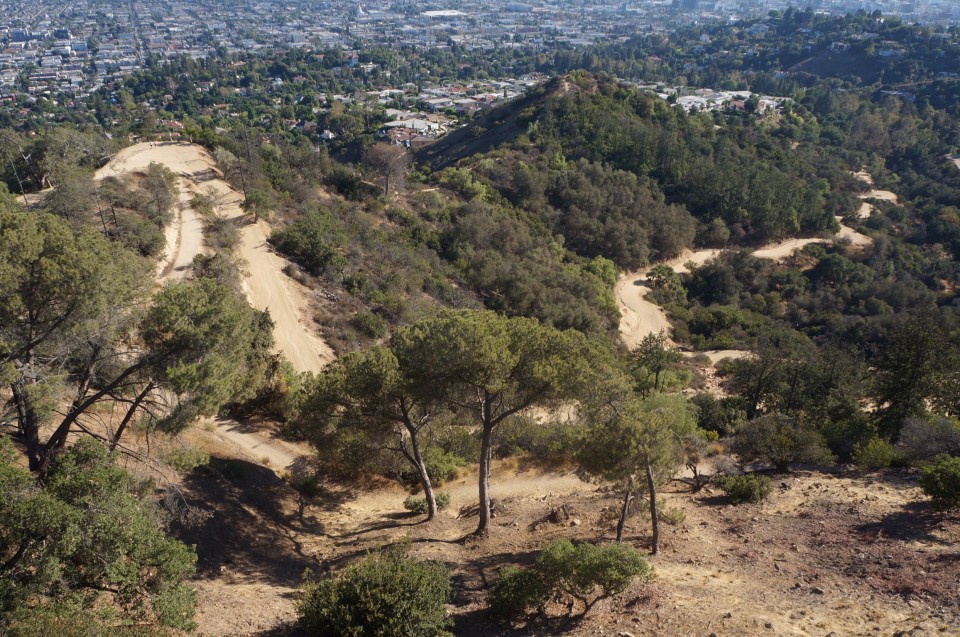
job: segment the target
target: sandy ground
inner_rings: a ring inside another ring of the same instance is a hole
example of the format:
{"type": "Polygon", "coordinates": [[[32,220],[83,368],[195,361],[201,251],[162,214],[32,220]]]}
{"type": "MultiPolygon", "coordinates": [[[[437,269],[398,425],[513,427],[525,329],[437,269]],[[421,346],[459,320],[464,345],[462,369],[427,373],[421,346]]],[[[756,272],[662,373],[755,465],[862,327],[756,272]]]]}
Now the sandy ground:
{"type": "Polygon", "coordinates": [[[231,419],[219,417],[213,420],[216,435],[227,443],[231,444],[245,457],[267,466],[282,469],[286,469],[295,463],[304,453],[273,438],[266,437],[260,429],[246,425],[231,419]]]}
{"type": "Polygon", "coordinates": [[[960,154],[951,154],[953,155],[948,155],[947,158],[954,163],[957,168],[960,169],[960,154]]]}
{"type": "Polygon", "coordinates": [[[171,280],[183,279],[190,273],[194,257],[203,252],[203,221],[191,205],[192,193],[188,175],[203,170],[206,162],[179,152],[176,144],[150,146],[148,142],[123,149],[95,173],[95,180],[101,180],[107,177],[144,171],[152,163],[160,163],[178,175],[177,184],[178,193],[176,214],[165,230],[166,252],[165,258],[158,264],[158,281],[162,283],[171,280]]]}
{"type": "Polygon", "coordinates": [[[205,149],[196,145],[176,143],[162,143],[155,145],[148,143],[140,143],[123,149],[114,156],[110,162],[96,172],[95,179],[102,179],[108,176],[118,176],[122,174],[144,170],[152,163],[160,163],[176,174],[192,174],[206,170],[215,164],[213,159],[205,149]]]}
{"type": "Polygon", "coordinates": [[[710,360],[712,364],[715,364],[721,360],[728,359],[736,359],[743,358],[750,355],[751,352],[743,350],[738,350],[727,349],[723,350],[707,350],[695,353],[698,355],[704,355],[710,360]]]}
{"type": "MultiPolygon", "coordinates": [[[[212,194],[219,203],[220,213],[230,218],[243,219],[240,195],[216,175],[214,158],[200,146],[182,143],[151,144],[142,143],[124,149],[95,174],[97,179],[145,170],[153,162],[160,163],[178,175],[178,212],[166,231],[167,257],[158,267],[158,282],[181,279],[190,273],[194,257],[203,252],[203,220],[191,204],[194,193],[212,194]]],[[[282,272],[287,262],[272,251],[266,241],[270,228],[262,223],[248,223],[242,227],[238,251],[245,268],[243,283],[249,302],[258,309],[269,309],[275,324],[274,334],[278,349],[284,353],[298,372],[317,372],[334,357],[332,350],[302,319],[308,307],[305,291],[282,272]]],[[[266,436],[258,429],[227,419],[219,419],[213,423],[216,434],[246,458],[278,470],[289,469],[307,452],[266,436]]]]}
{"type": "MultiPolygon", "coordinates": [[[[858,197],[863,200],[869,199],[873,199],[898,203],[898,198],[896,194],[890,191],[884,190],[879,190],[874,188],[866,194],[862,194],[858,197]]],[[[874,206],[868,202],[864,201],[858,211],[857,216],[862,219],[869,218],[874,210],[874,206]]],[[[862,170],[851,174],[873,188],[874,181],[872,176],[866,171],[862,170]]],[[[860,244],[854,242],[855,246],[860,244]]],[[[843,235],[843,230],[841,230],[841,235],[843,235]]]]}
{"type": "Polygon", "coordinates": [[[863,182],[872,187],[874,184],[874,180],[871,174],[865,170],[859,170],[861,171],[852,172],[852,175],[863,182]]]}
{"type": "Polygon", "coordinates": [[[834,240],[847,240],[853,246],[860,247],[864,247],[872,244],[872,238],[857,231],[841,223],[842,217],[835,217],[840,225],[840,231],[834,236],[834,240]]]}
{"type": "Polygon", "coordinates": [[[689,266],[700,267],[723,251],[719,249],[706,249],[698,251],[685,250],[681,256],[669,261],[661,262],[634,272],[622,273],[614,289],[614,293],[621,315],[619,328],[622,340],[631,349],[637,346],[646,335],[663,331],[669,334],[671,327],[668,319],[661,307],[644,298],[652,289],[646,285],[646,278],[650,270],[657,265],[667,265],[680,274],[690,272],[689,266]]]}
{"type": "MultiPolygon", "coordinates": [[[[661,507],[683,511],[687,518],[677,525],[661,524],[662,553],[650,559],[657,578],[651,583],[632,587],[622,596],[599,603],[583,621],[535,623],[518,632],[490,615],[485,598],[501,566],[529,563],[546,542],[558,538],[607,543],[613,539],[619,500],[618,490],[583,482],[570,470],[549,471],[513,461],[495,461],[492,486],[497,508],[489,537],[480,541],[469,536],[476,524],[476,472],[470,469],[440,489],[451,494],[451,505],[431,524],[402,510],[405,491],[395,485],[326,484],[317,497],[303,498],[269,475],[252,471],[234,479],[197,478],[185,485],[188,493],[214,509],[209,527],[192,531],[184,538],[199,545],[200,632],[209,636],[296,635],[293,591],[304,567],[320,572],[339,569],[373,550],[408,537],[414,557],[443,561],[452,573],[454,634],[460,637],[494,637],[519,634],[587,636],[643,636],[846,635],[956,635],[960,624],[956,592],[960,570],[954,547],[960,536],[960,519],[931,512],[916,487],[916,475],[908,472],[865,473],[845,471],[830,474],[802,471],[773,477],[774,491],[763,504],[733,506],[712,486],[697,493],[678,480],[660,489],[661,507]],[[567,512],[550,522],[546,516],[561,506],[567,512]]],[[[643,514],[628,521],[625,542],[643,551],[649,544],[649,524],[643,514]]],[[[547,611],[557,617],[563,607],[551,604],[547,611]]]]}
{"type": "Polygon", "coordinates": [[[167,255],[161,266],[159,281],[163,282],[170,280],[179,280],[184,278],[191,272],[194,258],[204,251],[203,240],[203,220],[191,204],[192,196],[186,179],[180,177],[178,181],[178,209],[174,221],[166,228],[167,255]]]}
{"type": "Polygon", "coordinates": [[[790,256],[796,251],[810,244],[825,243],[829,243],[830,239],[818,238],[802,238],[800,239],[790,239],[777,244],[766,246],[755,251],[751,254],[758,257],[774,260],[779,260],[784,259],[790,256]]]}
{"type": "Polygon", "coordinates": [[[639,345],[645,336],[662,332],[670,333],[670,324],[666,314],[660,306],[645,299],[651,288],[645,285],[647,270],[622,274],[613,290],[621,316],[619,327],[621,338],[628,348],[632,349],[639,345]]]}
{"type": "Polygon", "coordinates": [[[247,266],[244,287],[251,304],[260,309],[269,309],[275,324],[274,335],[279,349],[283,352],[297,371],[317,373],[336,357],[332,348],[305,323],[308,303],[304,289],[281,272],[288,262],[276,254],[266,241],[270,229],[261,222],[244,227],[241,240],[240,253],[247,266]]]}

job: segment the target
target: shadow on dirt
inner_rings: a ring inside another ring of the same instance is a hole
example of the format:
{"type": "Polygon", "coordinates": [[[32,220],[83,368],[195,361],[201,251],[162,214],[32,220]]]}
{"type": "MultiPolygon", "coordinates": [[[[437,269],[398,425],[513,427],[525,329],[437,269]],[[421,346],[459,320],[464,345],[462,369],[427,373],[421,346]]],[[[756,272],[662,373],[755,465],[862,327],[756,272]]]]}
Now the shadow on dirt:
{"type": "Polygon", "coordinates": [[[868,539],[888,538],[901,541],[918,541],[944,545],[952,544],[934,533],[943,526],[945,518],[943,513],[934,509],[928,502],[912,502],[907,504],[901,509],[887,514],[877,521],[862,524],[854,528],[855,532],[868,539]]]}
{"type": "Polygon", "coordinates": [[[307,502],[319,504],[324,508],[334,508],[347,498],[346,491],[318,488],[315,497],[308,498],[294,489],[268,468],[244,460],[212,458],[209,465],[186,476],[181,490],[189,503],[213,514],[204,523],[192,528],[174,524],[173,533],[186,543],[196,545],[198,554],[198,576],[216,577],[224,567],[242,573],[251,580],[288,585],[296,584],[305,568],[318,569],[319,562],[304,550],[303,538],[312,535],[325,535],[324,524],[306,507],[307,502]]]}

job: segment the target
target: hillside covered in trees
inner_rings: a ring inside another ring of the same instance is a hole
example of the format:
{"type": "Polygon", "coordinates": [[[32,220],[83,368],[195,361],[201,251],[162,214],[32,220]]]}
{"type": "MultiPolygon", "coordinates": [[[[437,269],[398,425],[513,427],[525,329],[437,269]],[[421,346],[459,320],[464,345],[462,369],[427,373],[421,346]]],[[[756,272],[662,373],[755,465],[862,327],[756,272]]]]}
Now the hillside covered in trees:
{"type": "Polygon", "coordinates": [[[272,59],[238,56],[157,64],[67,113],[36,110],[0,133],[0,634],[49,635],[234,634],[386,635],[589,634],[604,626],[648,635],[700,629],[689,590],[713,590],[704,612],[736,634],[748,634],[777,613],[842,631],[868,630],[824,606],[876,605],[866,620],[883,632],[914,621],[932,632],[955,622],[960,489],[960,124],[955,77],[956,36],[866,14],[831,19],[793,9],[763,21],[682,29],[601,46],[536,54],[521,51],[363,52],[397,77],[338,71],[341,58],[297,50],[272,59]],[[324,102],[317,92],[372,90],[396,82],[500,73],[534,69],[551,76],[519,98],[464,119],[455,131],[415,150],[383,140],[384,103],[324,102]],[[683,108],[677,98],[701,88],[754,91],[729,108],[683,108]],[[252,595],[263,595],[264,629],[239,629],[230,613],[252,595]],[[762,598],[756,584],[777,600],[729,616],[729,600],[762,598]],[[322,146],[297,121],[338,130],[337,140],[322,146]],[[681,629],[653,609],[663,602],[678,616],[681,629]],[[724,548],[713,554],[697,543],[698,534],[724,548]],[[183,123],[177,140],[160,120],[183,123]]]}

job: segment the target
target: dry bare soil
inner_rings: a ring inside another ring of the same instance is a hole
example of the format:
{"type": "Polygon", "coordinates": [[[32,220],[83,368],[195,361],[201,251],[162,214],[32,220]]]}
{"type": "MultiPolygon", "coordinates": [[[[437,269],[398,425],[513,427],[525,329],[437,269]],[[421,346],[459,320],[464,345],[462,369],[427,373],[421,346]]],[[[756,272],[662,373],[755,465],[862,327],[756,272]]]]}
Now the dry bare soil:
{"type": "MultiPolygon", "coordinates": [[[[488,539],[470,537],[477,520],[470,510],[476,501],[475,474],[468,472],[442,489],[451,493],[452,505],[430,524],[402,510],[405,491],[392,484],[326,484],[318,497],[304,498],[267,468],[239,457],[187,477],[182,486],[190,501],[215,512],[206,526],[179,533],[199,549],[200,630],[207,635],[295,635],[295,588],[305,567],[319,573],[334,571],[382,546],[410,537],[415,557],[442,560],[452,571],[455,595],[450,607],[456,635],[467,637],[520,634],[609,635],[940,635],[959,635],[960,563],[960,518],[935,514],[922,500],[914,474],[896,471],[868,474],[846,470],[829,474],[800,471],[774,478],[775,489],[765,504],[732,506],[710,486],[696,494],[681,480],[663,489],[667,507],[684,510],[687,519],[679,526],[664,525],[662,554],[651,558],[657,580],[599,604],[582,621],[540,620],[523,627],[504,625],[489,614],[484,599],[502,565],[530,563],[543,543],[563,537],[592,542],[613,540],[617,494],[604,487],[581,482],[573,472],[499,463],[494,472],[494,493],[499,509],[488,539]],[[562,505],[570,515],[559,523],[541,521],[562,505]]],[[[643,516],[630,519],[626,541],[643,550],[650,539],[643,516]]],[[[206,444],[224,459],[232,450],[198,430],[194,444],[206,444]]]]}

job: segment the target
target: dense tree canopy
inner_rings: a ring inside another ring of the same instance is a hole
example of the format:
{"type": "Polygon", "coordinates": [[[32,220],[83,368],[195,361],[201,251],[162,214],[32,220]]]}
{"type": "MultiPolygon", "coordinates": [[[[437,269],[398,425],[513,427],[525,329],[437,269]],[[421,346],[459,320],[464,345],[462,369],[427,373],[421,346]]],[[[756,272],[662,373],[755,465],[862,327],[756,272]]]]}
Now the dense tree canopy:
{"type": "Polygon", "coordinates": [[[15,635],[43,621],[44,607],[32,608],[42,600],[72,603],[82,600],[71,623],[100,623],[83,617],[106,598],[120,613],[100,629],[104,635],[110,625],[122,635],[124,626],[143,622],[192,629],[196,593],[182,582],[194,572],[196,557],[194,550],[165,535],[162,522],[155,505],[145,498],[150,486],[136,482],[129,473],[115,465],[105,446],[90,439],[80,440],[53,463],[42,487],[38,485],[33,475],[16,463],[16,454],[8,440],[0,437],[0,629],[9,626],[15,635]]]}

